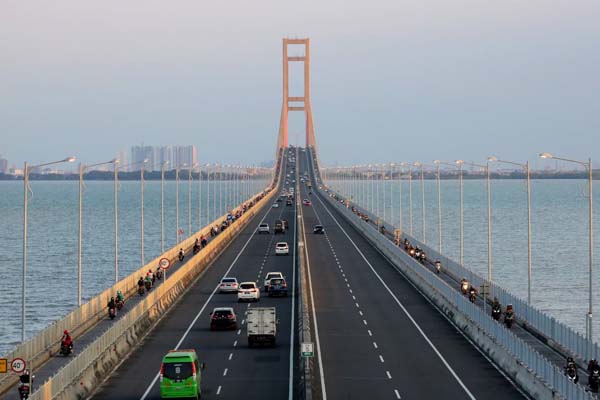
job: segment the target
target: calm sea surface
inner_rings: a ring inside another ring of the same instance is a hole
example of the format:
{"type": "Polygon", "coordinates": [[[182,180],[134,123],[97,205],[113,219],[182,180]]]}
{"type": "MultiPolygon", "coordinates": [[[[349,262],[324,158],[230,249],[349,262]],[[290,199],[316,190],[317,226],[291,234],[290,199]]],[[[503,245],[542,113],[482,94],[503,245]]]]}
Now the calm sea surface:
{"type": "MultiPolygon", "coordinates": [[[[77,299],[78,203],[78,182],[58,182],[32,181],[28,217],[27,308],[27,338],[76,307],[77,299]]],[[[0,355],[4,354],[21,340],[21,298],[23,223],[23,182],[0,182],[0,310],[0,355]]],[[[86,183],[83,195],[83,301],[99,293],[114,282],[114,223],[113,182],[91,181],[86,183]]],[[[141,267],[140,233],[140,182],[122,181],[119,188],[119,276],[124,277],[141,267]]],[[[205,181],[202,186],[201,223],[198,218],[198,181],[192,185],[192,231],[196,230],[219,215],[225,212],[233,202],[234,193],[242,194],[241,185],[224,181],[221,188],[211,182],[210,195],[205,181]]],[[[145,181],[144,211],[145,239],[144,254],[146,263],[161,254],[160,181],[145,181]]],[[[165,182],[165,249],[174,246],[176,242],[175,182],[165,182]]],[[[188,236],[188,182],[182,181],[179,188],[179,226],[188,236]]],[[[266,187],[266,182],[255,181],[250,184],[252,194],[266,187]]]]}
{"type": "MultiPolygon", "coordinates": [[[[532,180],[533,303],[583,333],[588,301],[588,233],[587,182],[575,180],[532,180]]],[[[29,225],[27,304],[28,337],[74,308],[76,304],[78,182],[47,182],[35,181],[31,183],[33,194],[29,203],[29,225]]],[[[524,181],[516,180],[497,180],[492,182],[493,279],[524,299],[527,295],[526,194],[524,181]]],[[[3,267],[0,271],[0,306],[3,311],[0,318],[0,354],[5,353],[20,340],[21,273],[22,269],[22,182],[0,182],[0,257],[3,267]]],[[[89,299],[112,283],[114,276],[113,241],[113,182],[86,182],[84,193],[83,222],[83,297],[89,299]]],[[[487,275],[487,248],[486,185],[484,180],[465,180],[464,185],[464,204],[465,264],[482,275],[487,275]]],[[[140,182],[121,182],[119,192],[119,240],[120,276],[125,276],[140,267],[140,182]]],[[[459,192],[457,181],[442,181],[442,214],[443,252],[452,258],[459,260],[459,192]]],[[[160,255],[160,182],[146,182],[145,197],[145,262],[160,255]]],[[[437,184],[428,180],[425,184],[426,242],[436,247],[438,242],[437,184]]],[[[379,182],[379,214],[383,216],[385,191],[385,218],[399,224],[400,208],[400,188],[398,182],[379,182]]],[[[165,247],[172,247],[176,241],[175,206],[175,182],[167,182],[165,204],[165,247]]],[[[422,238],[421,188],[419,180],[413,180],[413,235],[422,238]]],[[[183,181],[180,185],[180,227],[188,231],[188,185],[183,181]]],[[[211,184],[209,215],[207,215],[207,189],[205,184],[202,189],[201,225],[213,219],[214,188],[211,184]]],[[[404,181],[402,187],[402,220],[404,229],[409,232],[409,183],[404,181]]],[[[192,192],[192,229],[198,228],[198,191],[196,182],[192,192]]],[[[599,272],[595,261],[594,272],[595,310],[600,310],[599,272]]],[[[223,182],[223,211],[233,183],[223,182]]],[[[357,191],[357,199],[370,198],[371,185],[357,191]]],[[[600,223],[596,206],[595,250],[600,240],[600,223]]],[[[600,337],[599,312],[594,329],[596,340],[600,337]]],[[[252,193],[262,189],[266,182],[255,182],[252,193]]],[[[596,186],[594,196],[600,199],[600,189],[596,186]]],[[[220,205],[217,184],[217,214],[220,205]]],[[[378,203],[375,194],[373,208],[378,203]]]]}
{"type": "MultiPolygon", "coordinates": [[[[551,314],[581,332],[585,332],[585,317],[588,307],[588,183],[583,180],[538,180],[531,182],[532,222],[532,301],[535,306],[551,314]]],[[[494,180],[491,184],[493,279],[520,297],[527,299],[527,229],[526,186],[523,180],[494,180]]],[[[464,180],[464,263],[482,276],[487,276],[487,201],[485,180],[464,180]]],[[[409,185],[407,180],[402,181],[402,214],[400,210],[400,186],[398,181],[359,184],[354,186],[355,200],[367,202],[381,217],[385,213],[386,219],[398,227],[401,214],[403,229],[410,234],[409,185]]],[[[457,180],[443,180],[441,184],[442,204],[442,248],[444,254],[455,260],[459,260],[459,186],[457,180]]],[[[438,244],[438,196],[436,180],[425,180],[425,224],[426,242],[437,250],[438,244]]],[[[594,216],[594,248],[596,255],[593,271],[594,309],[595,313],[594,336],[597,341],[600,337],[600,280],[599,261],[600,225],[598,204],[596,200],[594,216]]],[[[421,181],[412,179],[412,234],[422,240],[422,198],[421,181]]],[[[600,188],[596,184],[593,197],[599,200],[600,188]]],[[[340,186],[345,183],[333,181],[329,184],[340,186]]],[[[346,183],[345,190],[352,190],[352,186],[346,183]]]]}

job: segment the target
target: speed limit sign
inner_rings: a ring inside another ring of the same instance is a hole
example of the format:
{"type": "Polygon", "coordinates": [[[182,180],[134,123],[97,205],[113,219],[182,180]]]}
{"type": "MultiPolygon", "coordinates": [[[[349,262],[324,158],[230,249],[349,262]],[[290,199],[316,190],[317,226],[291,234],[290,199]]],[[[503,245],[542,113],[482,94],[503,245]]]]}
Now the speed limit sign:
{"type": "Polygon", "coordinates": [[[170,266],[170,260],[166,258],[161,258],[159,262],[159,267],[164,270],[167,270],[170,266]]]}
{"type": "Polygon", "coordinates": [[[16,373],[21,373],[25,370],[26,366],[26,364],[24,360],[20,358],[16,358],[11,361],[11,370],[16,373]]]}

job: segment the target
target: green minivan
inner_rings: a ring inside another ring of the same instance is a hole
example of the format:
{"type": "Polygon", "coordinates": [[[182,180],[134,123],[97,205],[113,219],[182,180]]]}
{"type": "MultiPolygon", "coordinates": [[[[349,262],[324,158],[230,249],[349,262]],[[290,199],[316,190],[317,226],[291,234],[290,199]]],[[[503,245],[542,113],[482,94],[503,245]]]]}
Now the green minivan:
{"type": "Polygon", "coordinates": [[[171,350],[163,357],[160,374],[160,390],[161,398],[192,398],[199,399],[201,396],[201,370],[204,369],[204,363],[199,363],[198,357],[196,351],[192,349],[184,349],[180,350],[171,350]]]}

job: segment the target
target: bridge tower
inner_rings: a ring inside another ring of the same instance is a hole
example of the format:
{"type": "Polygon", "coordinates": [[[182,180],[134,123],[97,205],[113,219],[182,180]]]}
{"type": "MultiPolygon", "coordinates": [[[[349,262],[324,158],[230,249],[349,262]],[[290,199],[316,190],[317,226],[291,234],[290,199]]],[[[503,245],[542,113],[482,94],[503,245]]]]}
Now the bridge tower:
{"type": "Polygon", "coordinates": [[[305,113],[306,129],[305,137],[307,148],[312,146],[316,151],[316,143],[310,97],[310,39],[291,39],[283,38],[283,102],[281,114],[278,143],[278,151],[283,147],[287,147],[289,143],[288,138],[288,112],[301,111],[305,113]],[[303,96],[299,97],[289,96],[289,62],[304,62],[304,91],[303,96]],[[288,45],[304,45],[304,56],[288,56],[288,45]]]}

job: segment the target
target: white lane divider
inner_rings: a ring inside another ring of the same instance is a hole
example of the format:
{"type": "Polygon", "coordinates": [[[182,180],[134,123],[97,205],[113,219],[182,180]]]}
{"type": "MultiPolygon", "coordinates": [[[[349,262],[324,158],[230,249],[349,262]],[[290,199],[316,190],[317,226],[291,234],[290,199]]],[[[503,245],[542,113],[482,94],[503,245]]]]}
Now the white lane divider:
{"type": "Polygon", "coordinates": [[[404,313],[437,356],[468,396],[471,400],[476,400],[476,398],[465,385],[458,375],[443,356],[425,333],[420,326],[381,277],[360,249],[339,222],[333,215],[329,209],[319,197],[317,197],[318,200],[336,224],[353,246],[377,278],[404,313]]]}
{"type": "Polygon", "coordinates": [[[392,377],[389,371],[386,371],[386,376],[387,374],[388,379],[392,379],[392,377]]]}
{"type": "Polygon", "coordinates": [[[220,395],[222,387],[220,386],[219,385],[216,393],[216,395],[220,395]]]}
{"type": "Polygon", "coordinates": [[[373,345],[376,350],[378,347],[377,343],[375,342],[373,342],[373,345]]]}
{"type": "MultiPolygon", "coordinates": [[[[219,288],[219,284],[218,283],[206,301],[196,315],[176,345],[174,350],[178,350],[190,332],[192,328],[200,317],[212,299],[219,288]]],[[[253,230],[252,233],[233,261],[225,272],[223,277],[229,276],[228,275],[241,256],[244,251],[256,234],[257,230],[253,230]]],[[[148,386],[143,394],[140,398],[140,400],[145,400],[160,377],[160,371],[159,371],[148,386]]],[[[263,222],[271,210],[269,207],[259,222],[259,224],[263,222]]]]}
{"type": "Polygon", "coordinates": [[[226,376],[228,371],[228,368],[225,368],[223,372],[223,376],[226,376]]]}
{"type": "Polygon", "coordinates": [[[229,361],[231,361],[233,356],[233,352],[232,354],[231,352],[228,358],[229,361]]]}
{"type": "Polygon", "coordinates": [[[381,356],[383,355],[379,355],[379,358],[382,364],[383,363],[385,362],[383,357],[381,356]]]}
{"type": "Polygon", "coordinates": [[[238,340],[234,341],[233,347],[237,347],[238,341],[236,341],[238,340]]]}
{"type": "Polygon", "coordinates": [[[396,396],[397,399],[401,399],[401,397],[398,390],[396,389],[395,388],[394,392],[396,396]]]}

